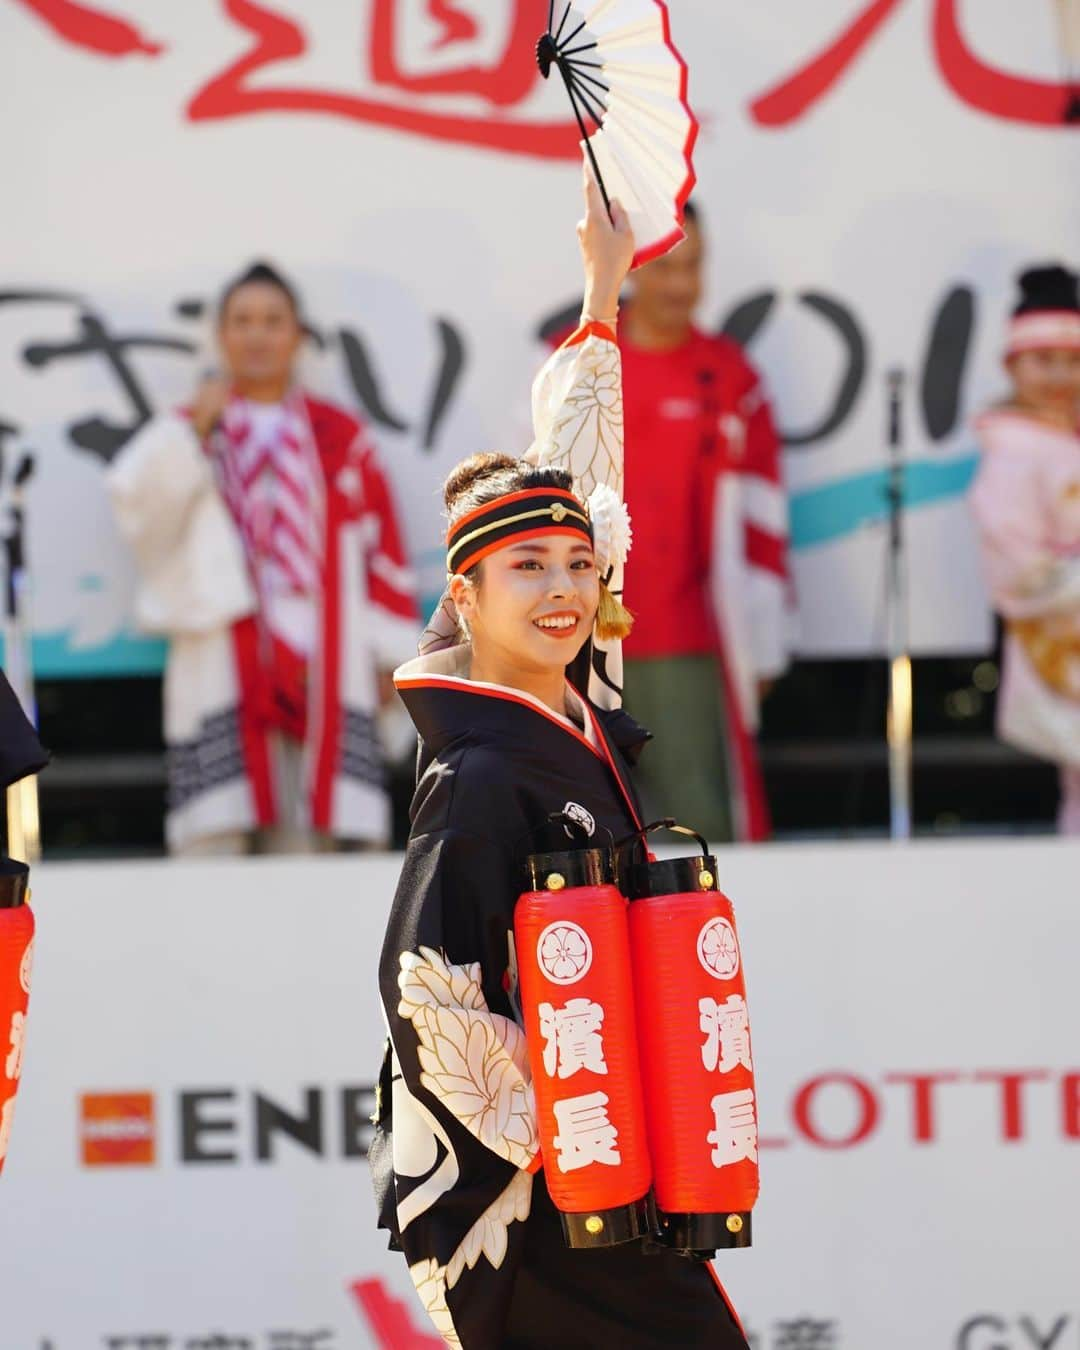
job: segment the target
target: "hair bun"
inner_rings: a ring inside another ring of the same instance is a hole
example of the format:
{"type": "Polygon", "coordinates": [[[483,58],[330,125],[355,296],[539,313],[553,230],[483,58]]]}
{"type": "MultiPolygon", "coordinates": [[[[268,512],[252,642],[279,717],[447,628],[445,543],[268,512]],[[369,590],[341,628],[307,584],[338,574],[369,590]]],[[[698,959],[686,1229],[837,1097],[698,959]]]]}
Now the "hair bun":
{"type": "Polygon", "coordinates": [[[444,502],[448,513],[453,514],[455,503],[463,496],[474,491],[486,478],[518,468],[518,462],[508,455],[492,452],[482,452],[471,455],[456,466],[446,479],[443,489],[444,502]]]}

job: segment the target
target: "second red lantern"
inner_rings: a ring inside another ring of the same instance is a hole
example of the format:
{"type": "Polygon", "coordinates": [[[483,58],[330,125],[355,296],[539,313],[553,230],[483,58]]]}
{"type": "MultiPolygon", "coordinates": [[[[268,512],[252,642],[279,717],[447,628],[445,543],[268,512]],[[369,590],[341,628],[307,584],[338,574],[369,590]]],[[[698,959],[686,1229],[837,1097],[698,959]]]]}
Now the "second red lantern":
{"type": "Polygon", "coordinates": [[[663,1238],[675,1247],[703,1251],[751,1245],[751,1211],[758,1194],[757,1114],[748,1013],[740,947],[731,903],[716,887],[716,862],[701,837],[702,857],[641,861],[629,869],[629,928],[647,1122],[657,1204],[663,1238]]]}

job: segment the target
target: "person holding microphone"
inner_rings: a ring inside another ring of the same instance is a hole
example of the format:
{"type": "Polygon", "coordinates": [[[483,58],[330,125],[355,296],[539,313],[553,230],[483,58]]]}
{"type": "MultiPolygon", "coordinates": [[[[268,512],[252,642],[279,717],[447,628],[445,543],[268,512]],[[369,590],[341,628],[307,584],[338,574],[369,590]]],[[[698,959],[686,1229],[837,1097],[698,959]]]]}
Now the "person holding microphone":
{"type": "Polygon", "coordinates": [[[120,529],[133,549],[139,574],[135,613],[141,628],[169,638],[163,702],[168,764],[167,843],[175,854],[227,854],[386,844],[390,834],[390,808],[375,730],[376,713],[394,695],[388,674],[414,647],[418,626],[413,582],[392,497],[369,432],[354,416],[303,391],[295,370],[305,331],[297,292],[277,270],[260,261],[226,285],[218,306],[216,332],[223,370],[201,381],[188,408],[154,417],[123,450],[109,469],[108,487],[120,529]]]}

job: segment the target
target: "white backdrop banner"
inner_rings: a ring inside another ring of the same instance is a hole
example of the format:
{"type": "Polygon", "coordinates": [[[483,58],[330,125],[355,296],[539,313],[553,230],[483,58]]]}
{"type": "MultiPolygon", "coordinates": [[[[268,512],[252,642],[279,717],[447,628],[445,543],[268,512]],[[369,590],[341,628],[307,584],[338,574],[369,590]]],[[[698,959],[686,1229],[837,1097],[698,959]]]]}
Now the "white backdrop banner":
{"type": "MultiPolygon", "coordinates": [[[[298,279],[316,331],[305,372],[314,389],[359,409],[372,423],[395,481],[428,598],[439,591],[439,482],[454,460],[481,447],[518,446],[540,326],[576,295],[579,152],[561,90],[540,80],[531,51],[547,17],[547,0],[190,0],[9,0],[0,11],[0,98],[7,116],[0,299],[0,423],[7,485],[24,450],[39,463],[28,496],[38,669],[47,674],[156,669],[162,650],[131,632],[131,564],[111,524],[101,484],[102,468],[151,412],[184,401],[211,358],[207,312],[224,279],[255,256],[270,256],[298,279]]],[[[969,416],[1002,388],[998,357],[1012,276],[1020,265],[1075,251],[1080,200],[1077,124],[1067,125],[1059,0],[814,0],[671,0],[673,31],[691,66],[691,98],[704,126],[697,150],[698,196],[713,249],[703,322],[737,334],[767,375],[785,437],[804,653],[863,653],[883,643],[886,372],[903,370],[914,641],[919,652],[985,649],[991,630],[963,497],[976,463],[969,416]]]]}
{"type": "MultiPolygon", "coordinates": [[[[20,1350],[437,1350],[403,1265],[376,1233],[365,1153],[382,1037],[375,967],[399,858],[41,866],[34,885],[39,931],[24,1075],[0,1197],[0,1345],[20,1350]]],[[[1067,1350],[1080,1346],[1080,1002],[1074,961],[1080,945],[1080,846],[1060,841],[886,845],[724,851],[720,875],[736,902],[749,981],[762,1131],[762,1190],[752,1250],[725,1254],[717,1266],[759,1350],[1067,1350]]]]}

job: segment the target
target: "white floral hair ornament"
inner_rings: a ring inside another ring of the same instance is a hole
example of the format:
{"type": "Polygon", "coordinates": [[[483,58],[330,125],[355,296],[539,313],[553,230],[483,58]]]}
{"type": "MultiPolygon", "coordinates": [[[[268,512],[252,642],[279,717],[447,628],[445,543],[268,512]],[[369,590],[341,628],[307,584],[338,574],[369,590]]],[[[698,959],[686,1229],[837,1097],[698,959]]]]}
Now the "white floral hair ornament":
{"type": "Polygon", "coordinates": [[[613,488],[605,483],[598,483],[588,497],[586,504],[593,528],[595,557],[600,576],[607,576],[614,567],[625,563],[632,544],[632,529],[630,517],[625,505],[613,488]]]}
{"type": "Polygon", "coordinates": [[[609,589],[616,571],[626,560],[632,541],[632,530],[629,515],[619,495],[607,483],[598,483],[588,498],[586,505],[592,523],[594,550],[600,581],[599,602],[595,623],[595,635],[602,642],[620,641],[629,636],[633,623],[633,614],[622,605],[620,594],[609,589]]]}

